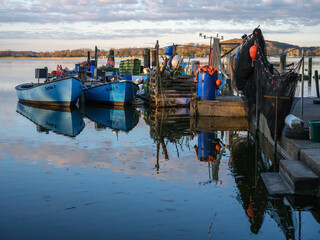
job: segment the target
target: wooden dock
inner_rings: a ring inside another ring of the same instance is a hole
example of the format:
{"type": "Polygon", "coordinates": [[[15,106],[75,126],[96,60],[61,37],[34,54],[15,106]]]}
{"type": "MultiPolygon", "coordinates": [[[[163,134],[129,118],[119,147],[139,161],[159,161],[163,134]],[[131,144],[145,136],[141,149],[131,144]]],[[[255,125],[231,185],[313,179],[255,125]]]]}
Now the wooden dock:
{"type": "Polygon", "coordinates": [[[241,98],[237,96],[217,96],[216,100],[212,101],[206,100],[200,100],[192,99],[190,103],[190,115],[193,116],[200,117],[198,116],[205,117],[229,117],[248,118],[248,113],[247,104],[241,98]]]}

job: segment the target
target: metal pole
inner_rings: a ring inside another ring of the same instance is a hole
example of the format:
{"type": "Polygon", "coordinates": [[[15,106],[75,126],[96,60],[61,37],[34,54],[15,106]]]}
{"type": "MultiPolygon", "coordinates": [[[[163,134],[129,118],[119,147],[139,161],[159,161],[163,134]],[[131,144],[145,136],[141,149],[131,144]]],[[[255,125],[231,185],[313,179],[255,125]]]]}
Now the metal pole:
{"type": "Polygon", "coordinates": [[[260,117],[259,108],[259,81],[257,71],[254,69],[255,82],[256,86],[256,103],[255,101],[256,107],[255,105],[256,109],[256,133],[259,129],[259,115],[260,117]]]}
{"type": "Polygon", "coordinates": [[[209,60],[209,66],[212,66],[212,41],[213,37],[210,37],[210,45],[209,60]]]}
{"type": "Polygon", "coordinates": [[[95,47],[95,68],[93,74],[94,75],[96,80],[97,80],[97,74],[98,76],[97,72],[98,73],[97,69],[98,63],[98,49],[96,45],[95,47]],[[96,75],[95,73],[96,71],[96,75]]]}
{"type": "Polygon", "coordinates": [[[304,50],[302,50],[302,67],[301,82],[301,105],[300,116],[303,121],[303,109],[304,93],[304,50]]]}
{"type": "Polygon", "coordinates": [[[97,68],[98,64],[98,49],[96,45],[95,47],[95,68],[97,68]]]}
{"type": "Polygon", "coordinates": [[[312,72],[312,59],[313,58],[309,57],[308,62],[308,86],[311,86],[312,72]]]}
{"type": "Polygon", "coordinates": [[[276,99],[275,110],[275,122],[274,137],[274,160],[276,164],[277,161],[277,157],[276,159],[277,153],[277,147],[278,135],[277,128],[278,112],[278,101],[279,97],[277,95],[276,99]]]}
{"type": "Polygon", "coordinates": [[[316,92],[318,99],[319,97],[319,83],[318,79],[319,81],[318,72],[316,69],[315,74],[315,80],[316,92]]]}

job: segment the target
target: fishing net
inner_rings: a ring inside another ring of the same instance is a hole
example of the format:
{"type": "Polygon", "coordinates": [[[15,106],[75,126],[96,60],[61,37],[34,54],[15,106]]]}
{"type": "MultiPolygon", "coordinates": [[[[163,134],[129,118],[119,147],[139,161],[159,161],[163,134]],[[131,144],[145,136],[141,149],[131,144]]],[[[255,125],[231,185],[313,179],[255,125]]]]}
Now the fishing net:
{"type": "Polygon", "coordinates": [[[231,64],[232,78],[233,85],[235,89],[244,95],[248,104],[249,113],[247,114],[251,120],[256,114],[256,109],[265,117],[273,139],[275,133],[280,137],[284,123],[284,118],[290,113],[299,75],[297,73],[301,65],[301,61],[291,70],[280,73],[268,62],[265,49],[265,42],[261,30],[256,28],[250,36],[245,37],[237,53],[232,58],[231,64]],[[255,62],[250,56],[250,49],[255,43],[257,46],[257,53],[255,62]],[[258,101],[255,100],[258,95],[258,101]],[[255,105],[257,101],[258,106],[255,105]]]}

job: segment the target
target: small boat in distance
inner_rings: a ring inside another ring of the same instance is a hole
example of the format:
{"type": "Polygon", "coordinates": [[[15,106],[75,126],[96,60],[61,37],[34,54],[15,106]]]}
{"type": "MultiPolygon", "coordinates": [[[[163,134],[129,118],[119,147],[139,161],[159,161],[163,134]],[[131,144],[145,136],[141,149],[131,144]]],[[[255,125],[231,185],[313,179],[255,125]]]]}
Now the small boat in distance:
{"type": "Polygon", "coordinates": [[[120,81],[104,83],[91,83],[85,84],[83,91],[84,97],[85,102],[92,102],[101,104],[114,105],[122,106],[127,105],[131,103],[135,100],[137,90],[139,86],[131,81],[125,80],[120,81]]]}
{"type": "Polygon", "coordinates": [[[29,83],[21,84],[15,87],[20,102],[25,103],[30,103],[39,105],[58,106],[70,106],[75,104],[79,98],[82,92],[83,84],[79,78],[73,77],[68,77],[45,82],[43,83],[29,83]]]}

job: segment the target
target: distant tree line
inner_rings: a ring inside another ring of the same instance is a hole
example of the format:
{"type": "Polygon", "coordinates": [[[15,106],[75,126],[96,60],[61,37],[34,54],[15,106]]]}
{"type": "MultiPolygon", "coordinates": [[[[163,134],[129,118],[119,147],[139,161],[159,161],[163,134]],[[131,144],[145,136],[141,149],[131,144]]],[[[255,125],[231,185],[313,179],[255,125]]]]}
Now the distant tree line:
{"type": "MultiPolygon", "coordinates": [[[[51,52],[44,52],[22,51],[12,51],[10,50],[0,51],[0,57],[44,57],[42,58],[51,57],[55,58],[60,57],[67,58],[76,57],[80,58],[87,57],[89,51],[92,58],[94,55],[94,50],[86,48],[80,48],[82,49],[68,50],[58,50],[51,52]]],[[[301,56],[301,52],[302,48],[298,46],[289,44],[272,41],[266,41],[267,51],[268,56],[279,56],[279,53],[286,52],[288,56],[298,57],[301,56]]],[[[209,55],[209,45],[192,43],[188,43],[177,47],[177,53],[182,56],[187,57],[204,57],[209,55]]],[[[143,55],[144,48],[110,48],[114,51],[115,57],[138,57],[143,55]]],[[[304,52],[305,56],[320,56],[320,47],[303,47],[304,52]]],[[[109,50],[100,49],[99,56],[109,56],[109,50]]],[[[223,54],[230,50],[233,46],[228,45],[227,47],[222,46],[222,54],[223,54]]],[[[240,43],[242,39],[234,39],[223,42],[230,43],[240,43]]],[[[159,48],[159,54],[163,56],[167,47],[159,48]]]]}

